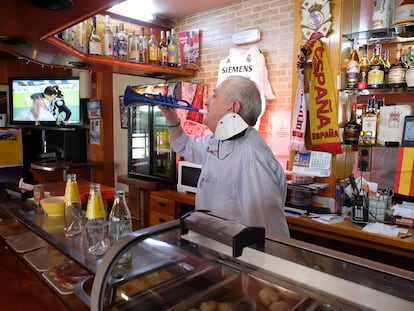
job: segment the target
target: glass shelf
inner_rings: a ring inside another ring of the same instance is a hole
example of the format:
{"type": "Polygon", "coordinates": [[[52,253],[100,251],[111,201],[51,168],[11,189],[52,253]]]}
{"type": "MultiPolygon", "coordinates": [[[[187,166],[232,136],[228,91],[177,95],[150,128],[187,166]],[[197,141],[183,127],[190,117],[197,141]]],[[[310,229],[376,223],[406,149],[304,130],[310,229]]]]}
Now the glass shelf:
{"type": "Polygon", "coordinates": [[[390,28],[385,28],[358,32],[348,33],[343,34],[343,37],[350,41],[357,40],[359,44],[373,44],[379,42],[386,44],[386,43],[405,42],[414,40],[414,23],[407,23],[393,26],[390,28]]]}

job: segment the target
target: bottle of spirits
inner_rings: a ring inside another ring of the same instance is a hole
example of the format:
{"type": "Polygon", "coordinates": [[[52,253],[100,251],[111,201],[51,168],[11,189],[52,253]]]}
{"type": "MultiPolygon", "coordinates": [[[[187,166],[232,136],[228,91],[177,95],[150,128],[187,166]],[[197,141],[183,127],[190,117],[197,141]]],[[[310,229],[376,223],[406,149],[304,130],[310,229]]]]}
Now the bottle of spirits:
{"type": "Polygon", "coordinates": [[[86,226],[87,250],[89,254],[96,256],[101,256],[109,249],[109,245],[108,234],[107,229],[106,214],[100,188],[100,184],[96,183],[92,183],[90,186],[90,190],[89,195],[86,212],[86,226]]]}
{"type": "Polygon", "coordinates": [[[406,79],[407,87],[413,87],[414,85],[414,52],[412,46],[408,47],[407,56],[407,62],[408,68],[406,74],[406,79]]]}
{"type": "Polygon", "coordinates": [[[113,55],[114,58],[119,58],[118,37],[119,28],[118,25],[115,25],[114,28],[113,36],[112,37],[113,55]]]}
{"type": "Polygon", "coordinates": [[[379,29],[388,28],[390,24],[391,14],[392,10],[391,9],[391,0],[377,0],[373,1],[374,5],[372,19],[372,29],[379,29]]]}
{"type": "Polygon", "coordinates": [[[166,66],[168,62],[168,49],[166,40],[165,35],[165,33],[162,29],[160,33],[159,53],[159,61],[160,65],[166,66]]]}
{"type": "Polygon", "coordinates": [[[393,64],[392,64],[389,71],[387,87],[396,88],[406,87],[406,82],[405,77],[407,69],[407,68],[406,64],[402,61],[402,46],[400,42],[399,44],[398,42],[396,51],[395,60],[393,64]]]}
{"type": "Polygon", "coordinates": [[[388,49],[384,49],[382,53],[382,57],[384,65],[384,85],[386,85],[388,84],[389,76],[389,72],[391,65],[389,59],[389,51],[388,49]]]}
{"type": "Polygon", "coordinates": [[[91,33],[89,37],[89,54],[94,55],[102,55],[102,42],[101,38],[98,34],[97,32],[96,21],[96,16],[93,16],[91,20],[92,24],[92,28],[91,33]]]}
{"type": "Polygon", "coordinates": [[[376,143],[377,132],[378,120],[378,115],[376,114],[375,105],[375,99],[376,98],[372,97],[368,99],[368,105],[367,110],[365,114],[362,118],[362,126],[360,139],[362,144],[373,145],[376,143]]]}
{"type": "Polygon", "coordinates": [[[360,124],[357,123],[357,103],[355,102],[353,103],[352,104],[351,115],[349,121],[345,124],[344,129],[344,143],[350,145],[358,145],[359,140],[359,136],[361,132],[361,128],[360,124]]]}
{"type": "Polygon", "coordinates": [[[359,80],[360,66],[359,62],[360,62],[356,46],[357,44],[355,39],[352,44],[352,48],[348,63],[346,67],[346,74],[347,88],[350,89],[355,89],[359,80]]]}
{"type": "Polygon", "coordinates": [[[373,57],[370,62],[370,68],[368,74],[368,88],[376,89],[377,88],[383,88],[384,86],[384,64],[383,60],[381,56],[381,44],[377,43],[374,47],[374,53],[373,57]]]}
{"type": "Polygon", "coordinates": [[[154,31],[151,27],[150,32],[150,38],[148,42],[148,53],[149,63],[152,64],[159,64],[159,58],[158,60],[159,54],[159,45],[157,40],[156,40],[154,31]]]}
{"type": "Polygon", "coordinates": [[[113,57],[113,35],[110,24],[110,17],[109,15],[105,15],[105,21],[103,33],[103,55],[109,57],[113,57]]]}
{"type": "MultiPolygon", "coordinates": [[[[126,201],[125,196],[125,191],[121,189],[117,189],[115,192],[115,196],[114,200],[113,205],[110,212],[108,221],[109,229],[109,234],[111,245],[115,244],[120,238],[132,232],[132,225],[131,214],[126,201]]],[[[115,266],[116,270],[121,270],[126,269],[130,267],[132,262],[132,253],[128,251],[122,255],[122,256],[118,261],[115,266]]]]}
{"type": "Polygon", "coordinates": [[[139,39],[139,54],[140,54],[139,58],[139,62],[144,64],[148,64],[149,63],[148,52],[148,40],[145,34],[145,28],[143,27],[141,27],[141,33],[139,39]]]}
{"type": "Polygon", "coordinates": [[[177,39],[174,28],[172,28],[171,31],[171,35],[170,42],[168,46],[168,66],[173,67],[177,67],[178,65],[178,44],[177,39]]]}
{"type": "Polygon", "coordinates": [[[67,174],[67,178],[65,190],[64,201],[64,211],[65,229],[64,229],[66,237],[71,237],[79,235],[82,231],[82,209],[80,196],[76,177],[77,178],[76,174],[67,174]]]}
{"type": "Polygon", "coordinates": [[[368,45],[364,43],[362,51],[362,56],[360,60],[360,74],[359,78],[358,89],[367,89],[368,87],[368,75],[370,63],[368,57],[368,45]]]}
{"type": "Polygon", "coordinates": [[[124,29],[124,25],[125,24],[121,23],[119,25],[119,30],[117,34],[118,50],[118,58],[122,60],[127,60],[128,52],[128,36],[124,29]]]}
{"type": "Polygon", "coordinates": [[[128,61],[137,62],[139,62],[140,58],[139,48],[140,48],[139,36],[137,36],[135,30],[133,30],[128,37],[128,61]]]}

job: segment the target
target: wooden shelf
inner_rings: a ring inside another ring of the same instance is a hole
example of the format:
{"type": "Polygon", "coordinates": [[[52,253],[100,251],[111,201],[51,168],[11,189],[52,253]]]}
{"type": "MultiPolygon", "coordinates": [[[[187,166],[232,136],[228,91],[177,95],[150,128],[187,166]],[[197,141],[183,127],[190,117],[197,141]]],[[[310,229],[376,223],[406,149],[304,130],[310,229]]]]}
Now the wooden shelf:
{"type": "Polygon", "coordinates": [[[156,65],[135,63],[116,59],[108,57],[85,54],[82,53],[55,36],[53,36],[46,39],[46,41],[61,50],[75,57],[76,59],[69,61],[67,65],[75,68],[87,70],[100,71],[107,71],[117,73],[148,77],[164,79],[168,79],[180,77],[190,77],[196,75],[196,70],[192,69],[176,68],[156,65]]]}

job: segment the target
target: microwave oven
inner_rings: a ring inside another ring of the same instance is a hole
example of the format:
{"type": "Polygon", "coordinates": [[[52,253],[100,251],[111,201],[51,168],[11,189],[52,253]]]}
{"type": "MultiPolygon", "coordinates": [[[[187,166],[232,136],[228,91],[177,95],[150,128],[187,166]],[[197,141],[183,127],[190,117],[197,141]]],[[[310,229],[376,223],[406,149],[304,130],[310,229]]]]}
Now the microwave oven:
{"type": "Polygon", "coordinates": [[[198,180],[201,172],[202,165],[193,163],[188,161],[178,161],[178,166],[177,191],[182,192],[187,192],[196,193],[198,180]]]}

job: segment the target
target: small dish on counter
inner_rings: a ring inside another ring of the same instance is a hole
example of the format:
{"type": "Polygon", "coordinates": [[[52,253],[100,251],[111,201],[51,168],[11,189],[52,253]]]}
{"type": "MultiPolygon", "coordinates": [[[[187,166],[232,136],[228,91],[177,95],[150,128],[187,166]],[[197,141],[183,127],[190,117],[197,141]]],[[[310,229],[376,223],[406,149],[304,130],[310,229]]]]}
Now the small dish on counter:
{"type": "Polygon", "coordinates": [[[64,196],[54,196],[56,197],[52,197],[41,199],[40,204],[48,216],[63,216],[64,214],[64,196]]]}

